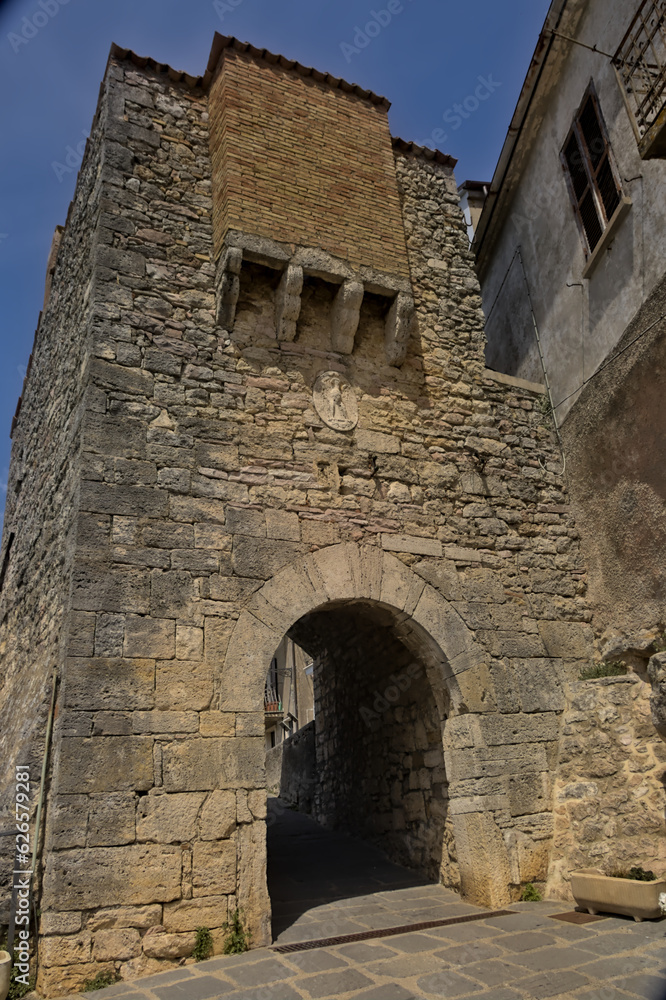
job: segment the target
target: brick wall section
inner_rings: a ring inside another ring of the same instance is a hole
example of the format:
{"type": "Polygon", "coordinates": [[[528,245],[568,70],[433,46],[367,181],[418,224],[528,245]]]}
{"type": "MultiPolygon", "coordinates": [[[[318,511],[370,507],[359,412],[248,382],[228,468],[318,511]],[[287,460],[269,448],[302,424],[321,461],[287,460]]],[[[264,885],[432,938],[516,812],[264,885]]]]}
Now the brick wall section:
{"type": "Polygon", "coordinates": [[[227,230],[235,229],[309,247],[319,247],[354,264],[405,276],[409,275],[386,110],[363,99],[236,51],[226,49],[209,97],[214,196],[214,227],[217,253],[227,230]]]}

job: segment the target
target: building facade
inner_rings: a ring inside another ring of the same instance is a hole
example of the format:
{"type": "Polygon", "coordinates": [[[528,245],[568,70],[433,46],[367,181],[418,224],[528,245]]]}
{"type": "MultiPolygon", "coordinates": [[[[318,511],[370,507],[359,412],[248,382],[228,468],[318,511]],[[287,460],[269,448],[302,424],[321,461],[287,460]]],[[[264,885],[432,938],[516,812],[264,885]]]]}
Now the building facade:
{"type": "Polygon", "coordinates": [[[47,995],[65,994],[105,968],[131,977],[165,968],[191,953],[196,927],[208,926],[219,951],[226,919],[239,907],[257,946],[270,940],[270,904],[266,884],[265,691],[269,664],[286,636],[313,658],[317,778],[312,811],[324,823],[353,830],[480,905],[505,905],[530,881],[566,899],[569,866],[602,858],[650,860],[660,845],[659,740],[644,725],[647,686],[634,676],[589,690],[578,674],[597,655],[584,566],[552,421],[539,405],[543,386],[486,369],[480,296],[450,158],[390,137],[384,98],[230,38],[216,36],[207,73],[197,79],[120,49],[111,54],[76,192],[61,238],[16,423],[2,546],[0,742],[2,810],[9,818],[16,763],[39,775],[53,683],[57,705],[38,870],[40,988],[47,995]],[[637,760],[641,795],[626,797],[626,780],[637,760]],[[603,769],[610,746],[621,767],[603,769]]]}
{"type": "Polygon", "coordinates": [[[663,566],[666,488],[662,473],[666,429],[659,401],[665,389],[666,169],[663,138],[666,113],[666,13],[662,0],[636,0],[630,4],[597,0],[553,0],[478,225],[474,243],[486,317],[487,361],[492,369],[548,383],[567,458],[567,478],[590,574],[590,596],[600,622],[611,633],[635,637],[626,645],[637,645],[642,630],[662,630],[666,619],[666,579],[663,566]]]}

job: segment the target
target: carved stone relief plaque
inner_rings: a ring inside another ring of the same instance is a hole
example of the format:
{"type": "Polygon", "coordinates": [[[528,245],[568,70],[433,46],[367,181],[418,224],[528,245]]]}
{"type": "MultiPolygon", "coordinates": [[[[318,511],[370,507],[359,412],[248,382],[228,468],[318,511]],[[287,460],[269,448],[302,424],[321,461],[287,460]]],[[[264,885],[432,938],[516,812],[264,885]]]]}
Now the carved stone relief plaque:
{"type": "Polygon", "coordinates": [[[313,388],[313,400],[315,408],[319,416],[326,425],[335,430],[344,431],[353,429],[358,421],[358,409],[357,402],[353,389],[347,381],[340,373],[333,371],[326,371],[319,374],[313,388]]]}

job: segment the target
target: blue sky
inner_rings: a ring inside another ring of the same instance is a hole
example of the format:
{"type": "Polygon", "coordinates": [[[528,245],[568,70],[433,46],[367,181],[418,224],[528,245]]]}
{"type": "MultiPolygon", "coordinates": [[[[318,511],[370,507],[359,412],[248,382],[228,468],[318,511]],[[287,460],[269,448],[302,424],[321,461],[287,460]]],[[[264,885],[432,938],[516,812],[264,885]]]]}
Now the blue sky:
{"type": "Polygon", "coordinates": [[[392,134],[437,146],[458,159],[457,181],[490,179],[549,4],[548,0],[376,0],[148,0],[0,0],[0,96],[2,139],[0,150],[0,290],[2,301],[0,385],[0,510],[4,505],[10,453],[9,432],[42,303],[46,262],[54,227],[63,223],[75,188],[78,156],[92,119],[111,41],[195,75],[204,73],[215,29],[360,84],[389,98],[392,134]]]}

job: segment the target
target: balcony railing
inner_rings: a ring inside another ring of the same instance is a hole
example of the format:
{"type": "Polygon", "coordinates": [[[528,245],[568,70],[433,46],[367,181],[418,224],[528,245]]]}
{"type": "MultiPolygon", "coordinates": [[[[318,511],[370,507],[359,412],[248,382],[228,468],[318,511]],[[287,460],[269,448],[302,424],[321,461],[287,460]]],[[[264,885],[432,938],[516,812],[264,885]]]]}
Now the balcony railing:
{"type": "Polygon", "coordinates": [[[266,685],[264,699],[264,711],[268,714],[282,714],[282,704],[279,696],[275,689],[268,685],[266,685]]]}
{"type": "Polygon", "coordinates": [[[666,0],[642,0],[635,16],[615,55],[614,62],[628,104],[642,157],[647,158],[666,155],[666,0]]]}

